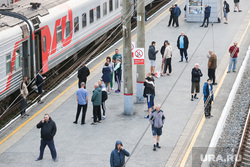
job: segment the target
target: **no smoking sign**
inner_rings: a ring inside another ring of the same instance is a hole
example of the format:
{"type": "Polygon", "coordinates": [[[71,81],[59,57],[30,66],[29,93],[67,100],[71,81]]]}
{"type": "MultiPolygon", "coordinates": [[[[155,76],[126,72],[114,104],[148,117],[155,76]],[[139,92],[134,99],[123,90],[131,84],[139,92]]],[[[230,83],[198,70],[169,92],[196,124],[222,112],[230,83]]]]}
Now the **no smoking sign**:
{"type": "Polygon", "coordinates": [[[144,48],[135,48],[135,52],[133,53],[135,53],[134,60],[134,64],[137,65],[143,65],[144,63],[144,48]]]}

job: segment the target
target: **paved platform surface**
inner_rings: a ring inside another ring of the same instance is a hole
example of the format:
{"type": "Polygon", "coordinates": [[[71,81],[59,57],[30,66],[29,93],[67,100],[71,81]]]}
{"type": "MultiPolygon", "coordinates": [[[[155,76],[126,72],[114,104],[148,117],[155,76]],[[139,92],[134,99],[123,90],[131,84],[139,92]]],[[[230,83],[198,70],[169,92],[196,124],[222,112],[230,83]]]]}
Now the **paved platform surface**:
{"type": "MultiPolygon", "coordinates": [[[[53,93],[45,99],[45,104],[35,106],[30,112],[31,117],[17,120],[14,124],[0,134],[1,142],[7,137],[9,138],[0,145],[0,166],[98,166],[109,166],[109,156],[114,147],[116,140],[121,140],[128,151],[131,152],[147,127],[149,122],[143,118],[147,113],[145,112],[146,104],[134,104],[134,116],[127,116],[123,114],[123,93],[117,94],[113,92],[109,95],[109,98],[106,103],[107,109],[106,119],[101,123],[96,126],[90,125],[92,113],[92,104],[89,102],[85,126],[73,124],[76,112],[77,104],[75,94],[77,89],[76,76],[74,76],[53,93]],[[57,123],[58,130],[54,140],[58,154],[58,162],[53,162],[48,147],[45,151],[44,159],[38,162],[34,161],[38,156],[40,141],[40,130],[36,129],[35,125],[43,118],[43,113],[50,113],[51,117],[57,123]],[[8,136],[11,132],[14,135],[8,136]]],[[[181,163],[174,160],[177,157],[173,155],[173,150],[180,149],[181,153],[185,153],[185,149],[181,146],[190,144],[185,140],[181,140],[186,128],[194,130],[188,123],[197,113],[202,112],[202,98],[200,93],[200,99],[193,102],[190,101],[191,77],[191,71],[195,63],[199,63],[203,74],[201,85],[207,80],[207,54],[209,50],[214,50],[218,57],[217,82],[220,82],[229,60],[227,52],[229,46],[233,44],[237,32],[242,35],[247,26],[242,24],[244,19],[248,14],[250,4],[246,2],[242,2],[243,13],[229,13],[230,20],[228,25],[220,24],[214,24],[214,29],[199,28],[200,23],[188,23],[184,22],[183,14],[180,18],[180,28],[167,28],[169,16],[168,7],[156,15],[147,22],[146,33],[146,52],[152,40],[156,41],[156,48],[160,49],[165,39],[169,40],[174,50],[172,63],[173,69],[172,76],[162,77],[156,80],[156,92],[155,103],[161,104],[166,118],[160,143],[162,147],[155,152],[152,151],[152,139],[151,128],[149,128],[126,166],[130,166],[134,167],[141,166],[150,167],[154,166],[161,167],[171,163],[178,166],[181,163]],[[189,38],[190,44],[188,51],[190,61],[187,63],[179,63],[180,56],[176,45],[176,41],[181,31],[185,32],[189,38]],[[169,93],[168,99],[163,103],[165,98],[169,93]],[[213,44],[212,31],[214,34],[214,42],[213,44]]],[[[101,71],[103,64],[103,59],[107,56],[113,54],[115,48],[119,48],[122,54],[121,41],[102,56],[89,65],[91,73],[87,83],[87,89],[91,98],[94,83],[101,77],[101,71]]],[[[237,74],[232,73],[226,76],[224,83],[218,93],[217,99],[213,106],[213,111],[219,114],[225,103],[235,78],[237,74]]],[[[250,42],[244,38],[242,42],[241,55],[238,62],[238,68],[242,61],[246,49],[250,42]]],[[[159,52],[157,59],[156,66],[159,71],[162,57],[159,52]]],[[[178,3],[183,10],[185,0],[173,1],[178,3]]],[[[216,118],[207,121],[205,124],[211,122],[216,125],[216,118]]],[[[146,62],[146,73],[150,68],[148,59],[146,62]]],[[[136,81],[134,76],[134,95],[136,95],[136,81]]],[[[192,134],[187,133],[185,138],[192,138],[192,134]]],[[[136,41],[135,31],[133,34],[133,41],[136,41]]],[[[137,69],[133,66],[135,76],[137,69]]],[[[179,156],[179,161],[183,158],[179,156]]],[[[207,135],[202,133],[202,136],[207,135]]],[[[134,96],[134,103],[136,99],[134,96]]]]}

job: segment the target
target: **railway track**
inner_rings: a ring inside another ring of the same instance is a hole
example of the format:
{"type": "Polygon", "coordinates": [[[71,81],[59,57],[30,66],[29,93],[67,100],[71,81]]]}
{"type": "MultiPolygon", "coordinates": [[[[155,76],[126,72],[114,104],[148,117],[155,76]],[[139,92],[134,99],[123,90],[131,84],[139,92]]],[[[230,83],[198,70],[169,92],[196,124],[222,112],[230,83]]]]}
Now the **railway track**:
{"type": "Polygon", "coordinates": [[[244,128],[241,139],[239,146],[238,153],[237,151],[236,159],[234,165],[234,167],[249,167],[250,165],[250,109],[249,109],[247,117],[244,128]]]}

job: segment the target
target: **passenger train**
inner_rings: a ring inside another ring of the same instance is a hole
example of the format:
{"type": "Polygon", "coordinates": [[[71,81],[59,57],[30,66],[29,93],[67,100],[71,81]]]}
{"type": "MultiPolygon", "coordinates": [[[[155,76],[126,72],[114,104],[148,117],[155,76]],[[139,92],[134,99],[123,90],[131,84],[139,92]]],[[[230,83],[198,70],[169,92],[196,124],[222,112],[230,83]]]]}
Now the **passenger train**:
{"type": "MultiPolygon", "coordinates": [[[[35,77],[38,70],[43,69],[43,73],[45,73],[71,56],[82,48],[86,46],[111,29],[121,23],[121,0],[44,0],[34,4],[32,0],[21,0],[4,9],[0,7],[0,93],[0,101],[18,89],[23,76],[28,76],[29,80],[35,77]]],[[[145,0],[145,6],[151,3],[154,0],[145,0]]],[[[131,4],[134,4],[135,0],[131,0],[131,4]]]]}

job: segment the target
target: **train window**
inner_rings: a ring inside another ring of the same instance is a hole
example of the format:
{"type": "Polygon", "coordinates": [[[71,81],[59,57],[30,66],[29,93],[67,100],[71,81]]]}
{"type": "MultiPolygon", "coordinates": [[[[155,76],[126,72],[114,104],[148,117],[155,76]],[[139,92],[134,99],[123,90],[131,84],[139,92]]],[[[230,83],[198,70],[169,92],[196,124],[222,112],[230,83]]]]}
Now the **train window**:
{"type": "Polygon", "coordinates": [[[104,2],[103,5],[103,16],[107,15],[107,2],[104,2]]]}
{"type": "Polygon", "coordinates": [[[90,23],[93,23],[94,21],[94,10],[92,8],[89,12],[90,16],[90,23]]]}
{"type": "Polygon", "coordinates": [[[43,39],[43,51],[45,54],[46,50],[46,36],[44,34],[43,39]]]}
{"type": "Polygon", "coordinates": [[[62,40],[62,28],[63,27],[59,26],[57,28],[57,43],[61,42],[62,40]]]}
{"type": "Polygon", "coordinates": [[[112,12],[113,10],[113,0],[109,0],[109,12],[112,12]]]}
{"type": "Polygon", "coordinates": [[[79,29],[79,17],[78,16],[74,18],[74,32],[77,32],[79,29]]]}
{"type": "Polygon", "coordinates": [[[15,70],[19,69],[20,65],[20,52],[19,48],[16,50],[15,57],[16,55],[15,60],[15,70]]]}
{"type": "Polygon", "coordinates": [[[115,9],[118,9],[119,7],[119,0],[115,0],[115,9]]]}
{"type": "Polygon", "coordinates": [[[11,71],[11,54],[8,54],[6,57],[6,75],[10,73],[11,71]]]}
{"type": "Polygon", "coordinates": [[[97,11],[97,19],[100,19],[101,18],[100,7],[101,6],[98,6],[96,7],[97,11]]]}
{"type": "Polygon", "coordinates": [[[69,35],[70,37],[71,31],[71,26],[70,21],[67,21],[66,24],[66,29],[65,27],[66,34],[65,32],[66,35],[66,39],[69,35]]]}
{"type": "Polygon", "coordinates": [[[86,27],[87,23],[87,20],[86,13],[83,13],[82,16],[82,28],[86,27]]]}

